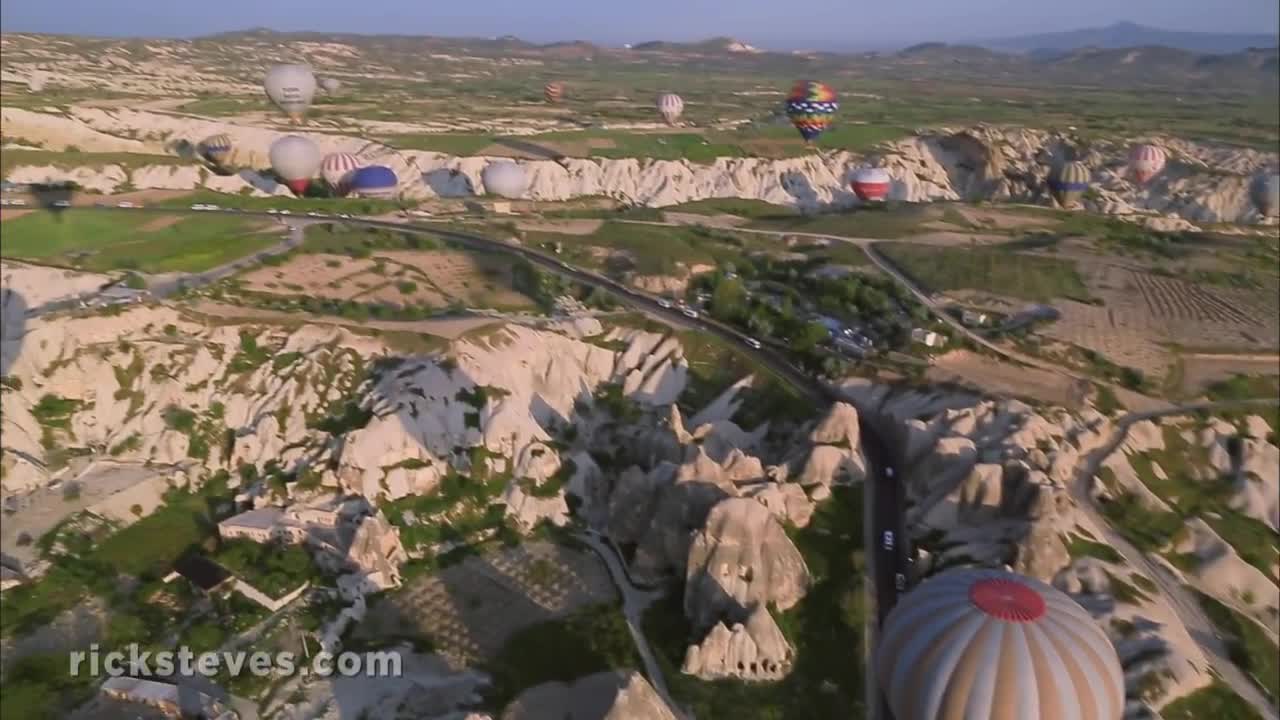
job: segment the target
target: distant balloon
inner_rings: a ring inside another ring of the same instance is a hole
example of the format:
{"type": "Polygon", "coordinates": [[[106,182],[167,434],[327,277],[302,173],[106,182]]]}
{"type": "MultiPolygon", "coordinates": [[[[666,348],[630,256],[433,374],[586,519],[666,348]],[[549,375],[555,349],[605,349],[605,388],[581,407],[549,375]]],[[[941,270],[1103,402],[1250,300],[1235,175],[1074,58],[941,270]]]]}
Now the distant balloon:
{"type": "Polygon", "coordinates": [[[342,84],[339,80],[331,77],[326,77],[319,80],[319,86],[327,94],[331,95],[336,93],[341,88],[342,84]]]}
{"type": "Polygon", "coordinates": [[[1270,217],[1280,216],[1280,174],[1258,175],[1253,182],[1251,188],[1251,197],[1262,216],[1270,217]]]}
{"type": "Polygon", "coordinates": [[[876,201],[883,200],[888,194],[891,188],[892,180],[887,170],[877,167],[864,167],[858,169],[854,174],[851,184],[854,191],[861,201],[876,201]]]}
{"type": "Polygon", "coordinates": [[[563,100],[565,89],[563,83],[557,82],[549,82],[544,87],[544,97],[547,103],[552,104],[558,104],[563,100]]]}
{"type": "Polygon", "coordinates": [[[350,153],[332,153],[324,157],[320,171],[321,176],[334,192],[345,194],[349,188],[350,175],[363,165],[358,157],[350,153]]]}
{"type": "Polygon", "coordinates": [[[351,192],[362,197],[377,198],[392,198],[396,196],[399,182],[395,173],[390,167],[379,165],[372,165],[355,170],[351,175],[348,182],[351,192]]]}
{"type": "Polygon", "coordinates": [[[1166,163],[1166,153],[1162,148],[1149,144],[1141,144],[1134,147],[1130,152],[1129,165],[1135,180],[1140,184],[1145,184],[1163,170],[1166,163]]]}
{"type": "Polygon", "coordinates": [[[43,91],[45,87],[45,81],[43,77],[33,75],[27,80],[29,92],[38,93],[43,91]]]}
{"type": "Polygon", "coordinates": [[[288,135],[277,140],[270,146],[269,157],[272,169],[297,195],[301,195],[307,188],[312,178],[316,176],[321,164],[321,156],[318,147],[309,139],[295,135],[288,135]]]}
{"type": "Polygon", "coordinates": [[[225,165],[226,161],[230,156],[233,147],[231,138],[226,134],[216,134],[201,141],[197,148],[200,155],[209,161],[219,166],[225,165]]]}
{"type": "Polygon", "coordinates": [[[678,95],[671,93],[665,93],[657,97],[656,106],[659,113],[665,122],[669,125],[674,126],[683,113],[684,105],[682,98],[678,95]]]}
{"type": "Polygon", "coordinates": [[[486,192],[510,199],[521,197],[527,190],[528,182],[524,168],[517,163],[506,161],[490,163],[482,172],[482,181],[486,192]]]}
{"type": "Polygon", "coordinates": [[[1119,720],[1125,711],[1125,680],[1117,652],[1101,626],[1068,595],[1043,582],[1004,571],[961,569],[936,574],[905,595],[886,618],[875,658],[876,675],[896,720],[938,720],[942,718],[996,720],[1065,719],[1080,720],[1119,720]]]}
{"type": "Polygon", "coordinates": [[[816,81],[798,81],[793,87],[786,101],[786,114],[806,142],[811,142],[829,128],[839,107],[835,92],[826,84],[816,81]]]}
{"type": "Polygon", "coordinates": [[[300,122],[313,100],[317,85],[316,79],[309,66],[298,64],[283,64],[274,66],[267,72],[264,82],[264,88],[269,98],[295,122],[300,122]]]}
{"type": "Polygon", "coordinates": [[[1073,161],[1063,165],[1055,171],[1050,180],[1050,188],[1061,205],[1070,206],[1078,202],[1089,188],[1089,183],[1091,175],[1087,166],[1080,162],[1073,161]]]}

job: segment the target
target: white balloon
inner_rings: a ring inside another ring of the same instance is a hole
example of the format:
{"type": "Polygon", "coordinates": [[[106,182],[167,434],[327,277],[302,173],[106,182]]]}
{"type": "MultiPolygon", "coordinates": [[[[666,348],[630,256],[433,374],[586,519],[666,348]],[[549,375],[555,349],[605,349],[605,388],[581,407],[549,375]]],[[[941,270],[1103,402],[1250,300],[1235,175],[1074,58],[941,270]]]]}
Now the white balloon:
{"type": "Polygon", "coordinates": [[[281,64],[273,67],[268,71],[264,80],[264,88],[269,98],[295,121],[300,120],[311,104],[314,97],[317,85],[316,79],[309,66],[298,64],[281,64]]]}
{"type": "Polygon", "coordinates": [[[269,156],[272,168],[281,178],[291,183],[310,180],[316,176],[321,164],[321,155],[317,146],[309,139],[294,134],[277,139],[270,147],[269,156]]]}

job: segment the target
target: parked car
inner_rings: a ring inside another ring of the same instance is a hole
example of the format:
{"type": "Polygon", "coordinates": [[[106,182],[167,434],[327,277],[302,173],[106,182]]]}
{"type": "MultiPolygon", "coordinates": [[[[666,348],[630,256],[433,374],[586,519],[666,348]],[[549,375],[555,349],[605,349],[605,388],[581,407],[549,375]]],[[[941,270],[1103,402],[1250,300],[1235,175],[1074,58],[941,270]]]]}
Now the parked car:
{"type": "Polygon", "coordinates": [[[687,317],[693,319],[697,319],[699,316],[698,312],[690,308],[683,308],[682,313],[687,317]]]}
{"type": "Polygon", "coordinates": [[[892,467],[885,467],[884,473],[887,478],[894,478],[894,471],[892,467]]]}
{"type": "Polygon", "coordinates": [[[133,208],[138,207],[134,203],[127,201],[118,202],[116,206],[119,208],[133,208]]]}
{"type": "Polygon", "coordinates": [[[274,208],[269,208],[265,211],[269,214],[278,214],[279,212],[280,211],[274,208]]]}
{"type": "Polygon", "coordinates": [[[665,299],[658,299],[657,302],[659,306],[665,309],[671,309],[672,305],[671,302],[665,299]]]}
{"type": "Polygon", "coordinates": [[[893,550],[895,546],[895,539],[893,531],[884,531],[882,538],[882,545],[885,551],[889,551],[893,550]]]}
{"type": "Polygon", "coordinates": [[[759,350],[762,348],[762,344],[759,340],[752,338],[747,338],[745,342],[754,349],[759,350]]]}
{"type": "Polygon", "coordinates": [[[66,200],[58,200],[53,203],[53,207],[66,208],[71,206],[70,201],[66,200]]]}
{"type": "Polygon", "coordinates": [[[895,588],[900,592],[905,591],[906,587],[906,579],[904,573],[895,573],[895,588]]]}

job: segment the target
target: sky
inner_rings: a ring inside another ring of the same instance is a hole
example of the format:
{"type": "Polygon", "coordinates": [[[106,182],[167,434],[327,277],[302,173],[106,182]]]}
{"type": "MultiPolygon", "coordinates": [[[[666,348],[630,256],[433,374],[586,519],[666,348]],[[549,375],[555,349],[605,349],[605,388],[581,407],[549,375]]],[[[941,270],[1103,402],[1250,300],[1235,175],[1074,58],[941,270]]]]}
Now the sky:
{"type": "Polygon", "coordinates": [[[1126,20],[1165,29],[1222,32],[1276,32],[1280,22],[1280,4],[1273,0],[1079,0],[1055,3],[1044,0],[803,0],[483,0],[468,2],[437,0],[224,0],[210,3],[179,0],[6,0],[0,4],[0,29],[10,32],[26,31],[119,36],[193,36],[259,27],[285,31],[332,31],[485,37],[511,34],[535,42],[585,40],[614,46],[656,39],[683,41],[726,35],[769,49],[884,49],[928,41],[952,42],[1100,26],[1126,20]]]}

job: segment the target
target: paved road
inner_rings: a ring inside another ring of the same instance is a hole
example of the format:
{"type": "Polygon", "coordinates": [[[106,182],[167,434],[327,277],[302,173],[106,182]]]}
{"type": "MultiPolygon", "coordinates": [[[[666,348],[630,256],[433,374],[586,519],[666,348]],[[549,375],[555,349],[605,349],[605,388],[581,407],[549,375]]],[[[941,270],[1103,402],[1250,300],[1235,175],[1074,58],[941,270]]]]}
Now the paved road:
{"type": "Polygon", "coordinates": [[[1162,410],[1128,414],[1119,420],[1109,441],[1089,455],[1078,468],[1073,484],[1069,489],[1079,509],[1102,533],[1104,542],[1120,553],[1128,565],[1142,572],[1156,582],[1171,607],[1218,675],[1238,694],[1268,720],[1280,720],[1275,707],[1258,688],[1234,663],[1217,631],[1196,598],[1173,573],[1134,546],[1111,526],[1110,522],[1102,514],[1092,494],[1094,480],[1102,463],[1124,442],[1132,425],[1138,422],[1164,416],[1243,405],[1280,405],[1280,400],[1247,400],[1236,402],[1211,402],[1195,403],[1162,410]]]}

